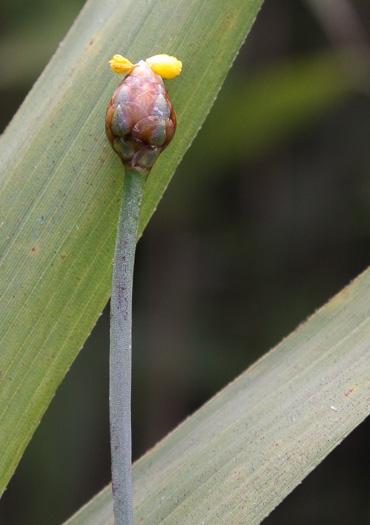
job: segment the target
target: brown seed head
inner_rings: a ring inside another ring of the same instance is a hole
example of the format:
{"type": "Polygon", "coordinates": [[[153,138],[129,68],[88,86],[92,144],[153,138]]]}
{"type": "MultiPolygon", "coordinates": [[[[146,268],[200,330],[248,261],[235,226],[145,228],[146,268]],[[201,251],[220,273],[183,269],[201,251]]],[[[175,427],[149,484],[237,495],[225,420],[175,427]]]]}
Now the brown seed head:
{"type": "Polygon", "coordinates": [[[176,118],[174,110],[161,77],[155,73],[144,61],[140,61],[128,74],[120,84],[113,95],[106,111],[106,132],[114,150],[119,156],[124,164],[142,171],[149,171],[159,155],[171,141],[174,135],[176,127],[176,118]]]}

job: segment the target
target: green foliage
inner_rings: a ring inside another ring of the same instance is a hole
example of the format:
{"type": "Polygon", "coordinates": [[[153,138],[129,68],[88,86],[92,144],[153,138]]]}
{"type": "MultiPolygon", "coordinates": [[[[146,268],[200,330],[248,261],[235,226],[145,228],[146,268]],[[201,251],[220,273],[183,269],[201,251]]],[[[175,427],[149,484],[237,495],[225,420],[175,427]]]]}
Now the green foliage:
{"type": "Polygon", "coordinates": [[[56,389],[90,332],[109,296],[112,256],[122,184],[122,165],[112,153],[104,133],[105,108],[119,80],[109,69],[108,61],[114,53],[121,52],[133,61],[169,50],[185,63],[181,81],[167,86],[179,120],[177,134],[170,150],[160,158],[148,181],[141,219],[142,231],[156,207],[178,163],[202,124],[261,4],[260,0],[220,2],[193,0],[175,5],[169,0],[145,2],[105,2],[91,0],[86,5],[62,44],[8,128],[1,141],[2,190],[1,196],[2,252],[1,368],[0,419],[0,493],[4,489],[56,389]]]}
{"type": "MultiPolygon", "coordinates": [[[[109,296],[113,248],[122,184],[122,167],[108,146],[103,130],[105,107],[120,78],[111,74],[107,62],[116,51],[126,55],[133,61],[162,51],[176,55],[185,63],[181,78],[166,83],[180,123],[175,141],[160,159],[148,183],[141,222],[143,232],[178,163],[196,135],[259,8],[261,1],[196,1],[174,4],[168,1],[104,2],[96,0],[89,2],[1,140],[1,226],[2,288],[0,376],[0,488],[4,489],[56,389],[86,339],[109,296]]],[[[235,522],[259,523],[367,414],[364,395],[367,369],[366,338],[369,316],[366,303],[370,276],[366,273],[304,325],[135,465],[137,518],[145,517],[157,524],[160,510],[168,524],[191,516],[212,523],[232,517],[235,522]]],[[[228,166],[230,158],[248,160],[265,153],[266,144],[274,146],[349,93],[352,82],[331,55],[326,54],[280,66],[245,82],[242,77],[225,96],[222,112],[214,111],[195,146],[201,157],[186,176],[200,184],[208,184],[209,178],[201,178],[203,163],[228,166]]],[[[109,487],[69,523],[112,523],[110,491],[109,487]]]]}
{"type": "Polygon", "coordinates": [[[226,167],[231,159],[249,161],[280,144],[322,115],[323,111],[335,106],[360,85],[345,70],[339,56],[325,52],[283,62],[256,72],[253,77],[235,79],[231,87],[223,93],[222,107],[217,105],[207,121],[206,132],[201,134],[195,145],[196,150],[213,148],[215,154],[206,160],[214,168],[221,165],[226,167]],[[218,133],[223,128],[223,134],[218,133]]]}
{"type": "MultiPolygon", "coordinates": [[[[194,523],[208,523],[259,524],[307,474],[367,416],[370,357],[368,350],[370,319],[369,297],[370,289],[370,271],[367,271],[333,299],[307,322],[261,359],[190,418],[134,465],[134,489],[135,523],[147,522],[151,524],[194,523]]],[[[67,525],[112,525],[111,491],[109,486],[69,521],[67,525]]]]}

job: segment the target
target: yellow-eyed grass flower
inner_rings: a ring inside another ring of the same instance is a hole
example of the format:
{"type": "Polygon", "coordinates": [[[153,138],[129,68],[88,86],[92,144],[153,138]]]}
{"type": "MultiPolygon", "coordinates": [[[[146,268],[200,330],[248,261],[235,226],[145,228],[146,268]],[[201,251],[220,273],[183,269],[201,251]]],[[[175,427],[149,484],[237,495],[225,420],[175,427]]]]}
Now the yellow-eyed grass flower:
{"type": "Polygon", "coordinates": [[[129,60],[121,55],[117,54],[113,56],[113,58],[109,62],[111,66],[112,71],[119,74],[125,74],[132,70],[134,66],[129,60]]]}
{"type": "Polygon", "coordinates": [[[124,186],[120,213],[118,223],[112,277],[110,346],[110,417],[113,505],[115,525],[133,525],[132,478],[131,397],[131,336],[132,314],[132,290],[134,261],[139,219],[146,179],[159,154],[168,146],[174,135],[176,128],[176,116],[165,87],[162,78],[172,78],[180,73],[182,66],[180,61],[167,55],[158,55],[134,65],[127,59],[120,55],[115,55],[109,64],[114,73],[127,74],[114,93],[107,108],[105,125],[107,136],[114,150],[120,158],[125,167],[124,186]]]}
{"type": "MultiPolygon", "coordinates": [[[[146,62],[141,61],[135,66],[119,55],[115,55],[110,63],[113,71],[119,72],[123,69],[129,72],[114,93],[107,109],[106,116],[106,132],[114,150],[122,160],[123,164],[141,171],[149,171],[160,154],[167,146],[173,138],[176,128],[176,116],[162,79],[154,70],[169,75],[174,69],[174,57],[168,57],[168,65],[163,58],[167,55],[159,55],[161,61],[153,61],[148,58],[146,62]]],[[[176,69],[179,75],[180,69],[177,65],[176,69]]]]}
{"type": "Polygon", "coordinates": [[[152,70],[163,78],[168,79],[174,78],[175,76],[179,75],[182,69],[182,62],[171,56],[163,54],[147,58],[146,62],[152,70]]]}

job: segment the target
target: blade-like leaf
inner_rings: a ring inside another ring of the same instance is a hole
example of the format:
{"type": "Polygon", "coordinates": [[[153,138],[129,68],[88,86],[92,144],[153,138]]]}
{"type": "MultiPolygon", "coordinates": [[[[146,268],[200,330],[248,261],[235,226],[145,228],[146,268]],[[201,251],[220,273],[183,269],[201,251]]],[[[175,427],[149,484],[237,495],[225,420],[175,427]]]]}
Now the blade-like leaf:
{"type": "Polygon", "coordinates": [[[111,73],[107,62],[115,52],[122,53],[134,62],[158,53],[169,53],[184,61],[182,76],[167,84],[178,118],[178,129],[174,142],[159,160],[148,181],[141,220],[141,232],[156,207],[174,170],[205,118],[245,36],[252,24],[263,0],[189,0],[185,3],[166,0],[89,0],[64,41],[3,136],[0,144],[1,176],[1,277],[0,432],[0,493],[3,491],[56,389],[90,332],[109,296],[111,267],[118,211],[122,187],[123,169],[107,142],[104,131],[105,108],[120,79],[111,73]]]}
{"type": "MultiPolygon", "coordinates": [[[[258,524],[313,470],[334,447],[366,417],[369,411],[370,361],[369,341],[370,327],[370,271],[367,271],[339,294],[309,320],[214,398],[134,465],[134,479],[135,523],[162,524],[258,524]]],[[[109,486],[65,524],[68,525],[113,525],[111,490],[109,486]]]]}
{"type": "MultiPolygon", "coordinates": [[[[323,112],[335,106],[351,93],[362,88],[364,84],[364,77],[347,70],[343,67],[343,62],[349,55],[348,51],[341,54],[324,52],[283,62],[243,78],[235,79],[228,89],[224,89],[194,147],[196,151],[212,149],[215,154],[205,160],[210,166],[230,165],[230,158],[247,161],[265,153],[267,149],[288,139],[314,120],[322,117],[323,112]],[[222,127],[223,134],[218,133],[222,127]],[[225,114],[229,117],[226,121],[225,114]],[[341,63],[339,56],[343,58],[341,63]]],[[[356,56],[362,57],[359,51],[356,56]]]]}

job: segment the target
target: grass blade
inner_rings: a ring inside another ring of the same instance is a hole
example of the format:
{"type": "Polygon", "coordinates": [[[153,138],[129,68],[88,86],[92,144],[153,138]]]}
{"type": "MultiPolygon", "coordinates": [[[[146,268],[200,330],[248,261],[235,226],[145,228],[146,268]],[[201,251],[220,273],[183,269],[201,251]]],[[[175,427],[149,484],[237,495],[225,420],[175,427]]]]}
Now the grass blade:
{"type": "Polygon", "coordinates": [[[4,489],[54,393],[94,325],[109,296],[114,241],[122,186],[122,169],[119,160],[111,151],[104,134],[105,108],[119,80],[110,73],[108,61],[114,53],[122,53],[133,61],[166,52],[178,56],[185,64],[180,83],[168,83],[170,95],[178,117],[178,128],[174,143],[158,162],[148,182],[141,219],[142,231],[156,207],[177,165],[202,124],[242,43],[256,16],[262,0],[190,1],[174,3],[169,0],[137,0],[117,1],[89,0],[56,53],[2,137],[0,145],[1,175],[1,279],[0,430],[0,495],[4,489]]]}
{"type": "MultiPolygon", "coordinates": [[[[369,413],[368,401],[370,372],[369,334],[370,322],[370,271],[368,270],[274,349],[267,354],[184,423],[134,465],[134,481],[135,523],[165,524],[206,523],[258,524],[326,457],[369,413]]],[[[66,523],[66,525],[113,525],[111,491],[109,486],[66,523]]]]}

